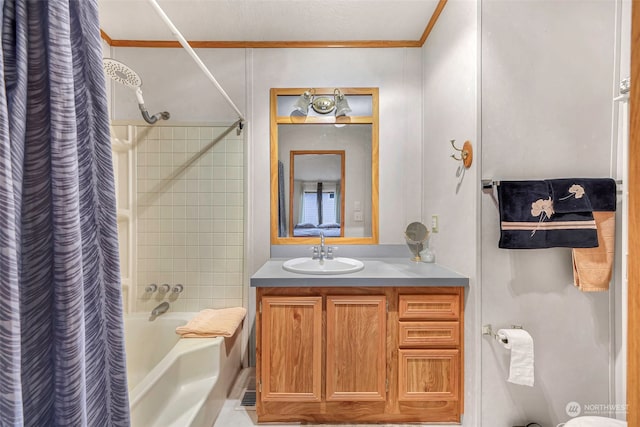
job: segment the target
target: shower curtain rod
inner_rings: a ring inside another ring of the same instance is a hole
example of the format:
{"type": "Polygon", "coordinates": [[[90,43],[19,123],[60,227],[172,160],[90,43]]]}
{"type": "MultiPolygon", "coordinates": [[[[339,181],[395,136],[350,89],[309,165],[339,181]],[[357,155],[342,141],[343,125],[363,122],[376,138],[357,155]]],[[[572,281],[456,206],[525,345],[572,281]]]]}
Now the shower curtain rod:
{"type": "Polygon", "coordinates": [[[165,13],[163,9],[159,6],[156,0],[148,0],[158,14],[169,28],[172,33],[178,40],[182,46],[214,85],[237,114],[240,120],[239,129],[242,129],[245,120],[244,116],[232,100],[221,86],[207,67],[199,57],[171,20],[165,13]]]}

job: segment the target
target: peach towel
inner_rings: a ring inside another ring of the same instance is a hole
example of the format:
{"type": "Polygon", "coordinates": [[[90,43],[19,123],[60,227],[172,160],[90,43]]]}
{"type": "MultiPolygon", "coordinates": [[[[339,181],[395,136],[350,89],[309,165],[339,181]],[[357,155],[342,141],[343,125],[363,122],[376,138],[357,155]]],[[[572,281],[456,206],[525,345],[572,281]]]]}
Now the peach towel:
{"type": "Polygon", "coordinates": [[[201,311],[183,326],[176,327],[176,333],[184,337],[194,338],[203,337],[215,337],[220,336],[229,337],[233,336],[246,315],[246,309],[242,307],[233,307],[235,308],[216,309],[205,309],[201,311]]]}
{"type": "Polygon", "coordinates": [[[594,211],[593,215],[596,223],[598,240],[599,246],[592,248],[574,248],[572,251],[573,262],[574,284],[581,290],[585,292],[599,292],[608,290],[611,277],[614,260],[615,238],[615,212],[607,211],[594,211]]]}

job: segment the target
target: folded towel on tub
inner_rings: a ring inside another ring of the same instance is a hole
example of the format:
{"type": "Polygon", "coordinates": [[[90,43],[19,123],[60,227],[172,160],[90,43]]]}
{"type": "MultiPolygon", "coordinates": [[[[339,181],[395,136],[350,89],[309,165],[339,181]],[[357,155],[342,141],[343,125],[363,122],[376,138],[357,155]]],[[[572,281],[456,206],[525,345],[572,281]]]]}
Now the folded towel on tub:
{"type": "Polygon", "coordinates": [[[229,337],[233,336],[246,315],[246,309],[242,307],[233,307],[235,308],[215,309],[205,309],[201,311],[185,325],[176,328],[176,332],[183,337],[193,338],[204,337],[215,337],[220,336],[229,337]]]}

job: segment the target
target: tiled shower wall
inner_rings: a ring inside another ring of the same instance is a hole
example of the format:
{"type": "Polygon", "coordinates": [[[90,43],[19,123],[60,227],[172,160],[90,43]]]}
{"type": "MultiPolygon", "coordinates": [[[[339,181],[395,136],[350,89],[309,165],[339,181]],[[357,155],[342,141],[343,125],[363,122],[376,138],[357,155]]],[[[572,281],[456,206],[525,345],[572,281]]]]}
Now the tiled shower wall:
{"type": "Polygon", "coordinates": [[[156,126],[135,126],[137,191],[135,217],[137,230],[135,264],[135,311],[149,311],[162,301],[170,301],[172,311],[195,311],[207,308],[222,308],[242,305],[243,289],[243,255],[244,251],[243,190],[243,135],[238,136],[234,128],[221,140],[214,142],[229,128],[208,126],[156,126]],[[152,283],[160,286],[166,283],[173,287],[179,283],[185,290],[179,294],[146,293],[145,288],[152,283]]]}

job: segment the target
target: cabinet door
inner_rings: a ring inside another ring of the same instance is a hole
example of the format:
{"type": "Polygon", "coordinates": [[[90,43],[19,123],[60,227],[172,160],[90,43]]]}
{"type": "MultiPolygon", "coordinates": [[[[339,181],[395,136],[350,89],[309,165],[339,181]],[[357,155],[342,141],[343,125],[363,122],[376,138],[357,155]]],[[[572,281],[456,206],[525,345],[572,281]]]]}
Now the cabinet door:
{"type": "Polygon", "coordinates": [[[386,296],[370,296],[350,295],[348,296],[327,296],[326,314],[327,314],[326,401],[385,401],[386,395],[386,296]]]}
{"type": "Polygon", "coordinates": [[[433,400],[442,401],[459,399],[459,384],[460,372],[459,367],[460,361],[459,350],[455,349],[447,350],[443,349],[433,350],[423,349],[419,350],[399,350],[399,400],[404,401],[417,400],[424,401],[433,400]]]}
{"type": "Polygon", "coordinates": [[[268,401],[314,402],[321,400],[322,334],[322,297],[262,297],[261,340],[262,362],[261,367],[262,387],[261,400],[268,401]]]}

